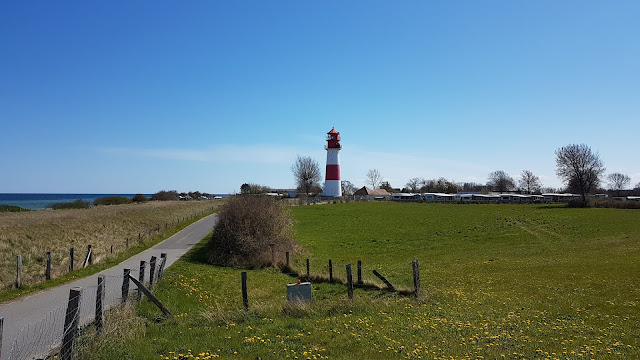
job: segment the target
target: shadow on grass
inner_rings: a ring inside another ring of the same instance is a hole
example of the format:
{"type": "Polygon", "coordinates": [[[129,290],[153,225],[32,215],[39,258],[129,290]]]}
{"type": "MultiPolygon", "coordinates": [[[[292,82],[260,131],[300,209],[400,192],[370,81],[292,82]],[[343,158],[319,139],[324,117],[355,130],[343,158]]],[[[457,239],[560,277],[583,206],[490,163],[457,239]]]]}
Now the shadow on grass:
{"type": "Polygon", "coordinates": [[[207,260],[207,254],[209,241],[211,237],[209,233],[205,238],[195,245],[184,255],[183,259],[188,262],[198,264],[209,264],[207,260]]]}
{"type": "MultiPolygon", "coordinates": [[[[329,283],[347,285],[346,279],[336,278],[332,278],[322,275],[312,274],[309,276],[289,266],[284,265],[279,267],[280,271],[284,274],[302,281],[309,281],[313,283],[329,283]]],[[[188,262],[195,264],[204,264],[219,267],[219,265],[212,265],[207,260],[208,245],[210,236],[208,235],[184,255],[183,259],[188,262]]],[[[405,296],[409,296],[414,294],[412,289],[395,288],[391,288],[367,281],[360,283],[354,282],[353,287],[368,290],[372,290],[390,292],[394,292],[405,296]]]]}

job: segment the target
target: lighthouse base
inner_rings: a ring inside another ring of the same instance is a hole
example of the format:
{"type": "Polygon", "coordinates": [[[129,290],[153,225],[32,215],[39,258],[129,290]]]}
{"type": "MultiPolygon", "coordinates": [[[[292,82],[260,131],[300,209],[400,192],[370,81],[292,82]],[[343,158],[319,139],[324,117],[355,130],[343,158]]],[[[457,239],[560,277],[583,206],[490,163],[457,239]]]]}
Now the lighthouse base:
{"type": "Polygon", "coordinates": [[[340,197],[342,196],[341,185],[341,180],[326,180],[325,183],[323,194],[323,196],[330,197],[340,197]]]}

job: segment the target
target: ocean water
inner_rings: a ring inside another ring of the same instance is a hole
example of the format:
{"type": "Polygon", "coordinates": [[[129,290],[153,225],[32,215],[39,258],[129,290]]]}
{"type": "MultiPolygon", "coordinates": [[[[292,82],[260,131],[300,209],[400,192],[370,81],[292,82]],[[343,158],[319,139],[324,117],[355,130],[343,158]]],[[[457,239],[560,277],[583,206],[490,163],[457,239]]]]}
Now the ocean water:
{"type": "MultiPolygon", "coordinates": [[[[78,200],[78,199],[92,203],[95,199],[107,196],[122,196],[132,198],[136,195],[134,194],[47,194],[29,193],[25,194],[13,193],[0,193],[0,205],[10,205],[22,207],[22,208],[35,210],[48,208],[51,204],[56,203],[72,202],[78,200]]],[[[150,198],[152,194],[143,194],[150,198]]]]}

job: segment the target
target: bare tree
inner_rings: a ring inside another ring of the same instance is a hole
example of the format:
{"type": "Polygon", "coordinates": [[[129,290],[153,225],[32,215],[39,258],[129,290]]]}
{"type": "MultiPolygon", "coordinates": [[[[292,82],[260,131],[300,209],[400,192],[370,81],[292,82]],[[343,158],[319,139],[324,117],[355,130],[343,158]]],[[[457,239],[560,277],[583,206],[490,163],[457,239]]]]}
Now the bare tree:
{"type": "Polygon", "coordinates": [[[292,167],[292,171],[296,182],[297,189],[301,192],[307,195],[315,189],[317,190],[320,186],[321,175],[319,163],[310,157],[303,157],[298,155],[296,161],[292,167]]]}
{"type": "Polygon", "coordinates": [[[495,191],[501,192],[512,191],[515,187],[515,182],[513,178],[508,175],[505,171],[501,170],[497,170],[489,174],[488,178],[489,180],[487,186],[491,188],[495,191]]]}
{"type": "Polygon", "coordinates": [[[518,183],[521,190],[522,191],[528,194],[535,192],[539,192],[542,187],[539,177],[535,175],[531,171],[527,170],[523,170],[520,176],[518,183]]]}
{"type": "Polygon", "coordinates": [[[418,192],[424,180],[419,178],[413,178],[409,180],[405,186],[409,191],[414,193],[418,192]]]}
{"type": "Polygon", "coordinates": [[[620,196],[620,192],[625,189],[630,185],[631,179],[629,176],[621,173],[612,173],[607,176],[607,178],[611,190],[616,191],[618,197],[620,196]]]}
{"type": "Polygon", "coordinates": [[[604,171],[606,170],[598,154],[591,151],[590,147],[585,144],[572,144],[563,147],[555,151],[556,157],[556,174],[569,188],[572,191],[578,192],[582,196],[583,205],[587,205],[587,195],[599,185],[604,171]]]}
{"type": "Polygon", "coordinates": [[[380,185],[382,182],[382,177],[380,173],[377,169],[372,169],[370,170],[369,170],[366,176],[367,178],[367,184],[371,185],[373,189],[378,189],[380,185]]]}
{"type": "Polygon", "coordinates": [[[342,194],[348,196],[353,195],[355,191],[357,191],[356,187],[349,181],[345,180],[342,180],[341,183],[342,190],[342,194]]]}

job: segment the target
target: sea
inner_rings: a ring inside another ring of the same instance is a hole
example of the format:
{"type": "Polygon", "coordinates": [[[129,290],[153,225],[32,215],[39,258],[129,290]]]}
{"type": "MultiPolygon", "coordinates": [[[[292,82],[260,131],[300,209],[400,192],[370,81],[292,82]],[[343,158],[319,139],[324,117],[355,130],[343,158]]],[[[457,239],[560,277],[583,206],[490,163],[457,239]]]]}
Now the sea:
{"type": "MultiPolygon", "coordinates": [[[[18,206],[25,209],[37,210],[49,208],[51,204],[71,202],[78,200],[82,200],[92,203],[95,199],[110,196],[120,196],[132,198],[136,195],[134,194],[62,194],[40,193],[0,193],[0,205],[9,205],[18,206]]],[[[150,198],[152,194],[142,194],[150,198]]]]}

